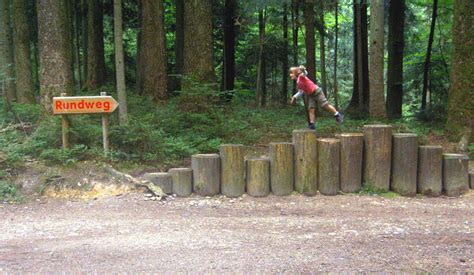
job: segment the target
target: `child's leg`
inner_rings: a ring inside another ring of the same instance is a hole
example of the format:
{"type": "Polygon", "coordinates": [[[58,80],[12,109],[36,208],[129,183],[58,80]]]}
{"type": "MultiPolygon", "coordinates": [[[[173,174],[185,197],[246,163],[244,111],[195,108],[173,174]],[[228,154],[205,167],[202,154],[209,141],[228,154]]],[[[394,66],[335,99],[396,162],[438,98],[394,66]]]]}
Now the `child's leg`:
{"type": "Polygon", "coordinates": [[[309,109],[309,113],[310,123],[314,123],[315,121],[315,108],[311,107],[309,109]]]}
{"type": "Polygon", "coordinates": [[[334,116],[337,112],[337,111],[333,105],[332,107],[332,105],[328,103],[322,106],[324,110],[325,110],[333,114],[334,116]]]}

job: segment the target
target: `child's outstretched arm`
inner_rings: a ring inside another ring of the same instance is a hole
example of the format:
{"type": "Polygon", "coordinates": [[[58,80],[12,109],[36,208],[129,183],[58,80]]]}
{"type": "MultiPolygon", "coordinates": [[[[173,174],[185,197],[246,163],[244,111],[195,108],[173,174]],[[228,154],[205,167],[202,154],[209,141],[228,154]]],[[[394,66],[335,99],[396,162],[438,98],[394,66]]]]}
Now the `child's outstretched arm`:
{"type": "Polygon", "coordinates": [[[291,104],[294,104],[296,102],[297,98],[301,97],[303,95],[303,91],[302,90],[298,90],[298,92],[294,95],[292,96],[291,100],[291,104]]]}

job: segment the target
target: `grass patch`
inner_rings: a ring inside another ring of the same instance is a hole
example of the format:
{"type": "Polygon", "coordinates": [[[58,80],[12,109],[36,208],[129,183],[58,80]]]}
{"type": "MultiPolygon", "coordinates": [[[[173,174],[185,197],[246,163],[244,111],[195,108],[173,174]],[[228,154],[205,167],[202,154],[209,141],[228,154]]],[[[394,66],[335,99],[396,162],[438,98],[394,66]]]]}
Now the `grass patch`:
{"type": "Polygon", "coordinates": [[[11,182],[4,180],[0,180],[0,202],[18,203],[23,202],[24,198],[16,186],[11,182]]]}
{"type": "Polygon", "coordinates": [[[360,189],[359,194],[364,195],[375,196],[379,196],[387,198],[393,198],[400,197],[400,195],[394,192],[390,191],[386,191],[382,189],[376,187],[370,184],[364,183],[361,190],[360,189]]]}

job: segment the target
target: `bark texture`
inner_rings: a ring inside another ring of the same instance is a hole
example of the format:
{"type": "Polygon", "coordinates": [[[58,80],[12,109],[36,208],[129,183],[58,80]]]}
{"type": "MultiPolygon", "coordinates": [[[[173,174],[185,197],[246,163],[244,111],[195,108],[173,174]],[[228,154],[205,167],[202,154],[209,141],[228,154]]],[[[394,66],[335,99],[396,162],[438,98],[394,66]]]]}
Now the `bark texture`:
{"type": "Polygon", "coordinates": [[[216,195],[220,193],[221,170],[220,163],[220,158],[218,154],[197,154],[192,156],[191,163],[192,168],[193,172],[193,185],[194,192],[201,196],[211,196],[216,195]]]}
{"type": "Polygon", "coordinates": [[[172,186],[173,194],[175,194],[180,197],[187,197],[191,195],[192,193],[192,180],[193,172],[191,168],[171,168],[173,169],[169,169],[168,173],[171,175],[173,183],[172,186]]]}
{"type": "Polygon", "coordinates": [[[467,155],[457,154],[443,154],[443,190],[447,196],[458,196],[463,194],[467,192],[469,188],[469,175],[468,166],[469,158],[467,155]]]}
{"type": "Polygon", "coordinates": [[[13,45],[11,29],[10,12],[9,1],[0,1],[0,16],[1,14],[0,23],[0,70],[2,73],[0,74],[2,83],[1,87],[3,92],[3,96],[10,101],[16,101],[16,95],[14,79],[14,70],[13,45]]]}
{"type": "Polygon", "coordinates": [[[340,190],[347,193],[356,192],[360,190],[362,183],[362,172],[363,150],[363,146],[364,138],[363,134],[359,133],[348,133],[346,134],[340,134],[335,136],[340,140],[340,190]]]}
{"type": "Polygon", "coordinates": [[[363,182],[376,188],[382,191],[389,191],[390,182],[391,162],[392,140],[392,126],[388,125],[364,125],[364,155],[363,182]]]}
{"type": "Polygon", "coordinates": [[[416,134],[393,134],[393,152],[391,174],[391,189],[402,196],[415,196],[417,189],[417,172],[418,164],[417,166],[418,156],[418,138],[416,134]]]}
{"type": "Polygon", "coordinates": [[[292,143],[282,142],[278,142],[269,144],[270,166],[270,173],[271,189],[273,193],[278,196],[290,195],[292,193],[294,186],[294,151],[292,143]]]}
{"type": "Polygon", "coordinates": [[[264,197],[268,195],[270,191],[270,160],[267,158],[258,158],[256,159],[250,159],[246,160],[246,184],[247,194],[254,197],[264,197]]]}
{"type": "Polygon", "coordinates": [[[442,146],[419,146],[418,169],[418,192],[426,196],[434,196],[432,197],[440,196],[442,192],[442,146]]]}
{"type": "Polygon", "coordinates": [[[294,155],[295,163],[295,190],[300,193],[307,195],[315,195],[318,189],[317,174],[317,143],[316,132],[313,130],[294,130],[293,133],[294,155]]]}
{"type": "Polygon", "coordinates": [[[74,83],[71,67],[72,68],[70,35],[67,14],[67,0],[37,0],[38,26],[39,49],[40,65],[40,87],[41,101],[43,106],[48,113],[52,114],[52,97],[61,95],[61,93],[72,94],[74,83]]]}
{"type": "Polygon", "coordinates": [[[116,81],[118,99],[119,103],[119,118],[121,124],[126,123],[127,119],[127,100],[125,82],[124,58],[122,38],[122,7],[121,0],[114,0],[114,35],[115,57],[116,81]]]}
{"type": "Polygon", "coordinates": [[[87,22],[87,58],[86,63],[87,69],[87,73],[85,87],[91,89],[96,89],[105,83],[106,78],[106,74],[104,52],[104,45],[103,38],[104,40],[103,25],[103,5],[102,0],[87,0],[87,7],[88,11],[87,22]]]}
{"type": "Polygon", "coordinates": [[[324,195],[337,195],[339,190],[340,176],[340,141],[336,139],[328,138],[324,139],[318,139],[317,143],[318,149],[318,188],[320,193],[324,195]]]}
{"type": "Polygon", "coordinates": [[[316,59],[315,48],[314,15],[314,0],[305,0],[304,3],[303,12],[305,28],[305,35],[306,57],[306,68],[308,72],[308,77],[314,82],[316,82],[316,65],[315,61],[316,59]]]}
{"type": "Polygon", "coordinates": [[[173,192],[173,183],[171,175],[168,173],[163,172],[160,172],[156,173],[147,173],[142,177],[147,180],[151,182],[162,189],[163,192],[167,194],[172,194],[173,192]]]}
{"type": "Polygon", "coordinates": [[[239,197],[245,193],[245,181],[244,176],[245,172],[244,151],[244,146],[242,145],[225,144],[220,146],[221,174],[221,193],[228,197],[239,197]]]}

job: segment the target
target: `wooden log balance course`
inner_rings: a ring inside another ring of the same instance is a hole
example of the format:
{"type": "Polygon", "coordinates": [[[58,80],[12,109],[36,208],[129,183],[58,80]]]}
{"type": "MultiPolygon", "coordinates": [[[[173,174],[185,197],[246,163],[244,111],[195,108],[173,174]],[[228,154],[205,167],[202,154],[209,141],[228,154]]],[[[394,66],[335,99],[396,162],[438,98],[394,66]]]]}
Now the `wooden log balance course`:
{"type": "Polygon", "coordinates": [[[361,188],[362,179],[363,147],[364,135],[361,133],[347,133],[335,135],[340,141],[340,190],[347,193],[358,192],[361,188]]]}
{"type": "Polygon", "coordinates": [[[418,153],[418,192],[426,196],[440,196],[442,192],[442,146],[419,146],[418,153]]]}
{"type": "Polygon", "coordinates": [[[172,177],[173,185],[172,184],[173,193],[180,197],[186,197],[191,195],[192,193],[192,182],[193,172],[191,168],[173,168],[168,171],[172,177]]]}
{"type": "Polygon", "coordinates": [[[467,155],[459,154],[443,154],[443,188],[447,196],[458,196],[467,192],[469,188],[469,180],[468,163],[469,159],[467,155]]]}
{"type": "Polygon", "coordinates": [[[245,193],[245,182],[244,175],[245,171],[244,152],[244,145],[225,144],[220,146],[221,172],[221,193],[228,197],[239,197],[245,193]]]}
{"type": "Polygon", "coordinates": [[[295,171],[295,190],[300,193],[311,196],[316,194],[318,189],[317,182],[317,141],[316,132],[313,130],[294,130],[293,135],[295,171]]]}
{"type": "Polygon", "coordinates": [[[170,174],[165,172],[157,172],[155,173],[148,173],[144,174],[143,178],[151,182],[155,185],[161,188],[164,193],[167,194],[171,194],[173,193],[172,184],[172,179],[170,174]]]}
{"type": "Polygon", "coordinates": [[[318,158],[317,162],[318,166],[318,184],[319,192],[324,195],[337,195],[339,188],[340,170],[339,172],[340,162],[340,142],[338,139],[328,138],[323,139],[317,139],[317,146],[318,158]]]}
{"type": "Polygon", "coordinates": [[[217,154],[194,154],[191,159],[191,164],[193,172],[193,188],[195,193],[201,196],[211,196],[216,195],[220,193],[220,183],[221,177],[220,156],[217,154]]]}
{"type": "Polygon", "coordinates": [[[391,175],[391,189],[395,192],[403,196],[415,196],[417,191],[418,145],[418,137],[416,134],[402,133],[393,134],[393,139],[391,175]]]}
{"type": "Polygon", "coordinates": [[[267,196],[270,192],[270,160],[267,158],[255,158],[246,160],[246,186],[247,192],[250,196],[257,197],[262,197],[267,196]]]}
{"type": "Polygon", "coordinates": [[[364,149],[363,182],[372,186],[381,191],[389,191],[390,182],[391,162],[392,138],[392,126],[388,125],[364,125],[364,149]]]}
{"type": "Polygon", "coordinates": [[[292,143],[284,142],[275,142],[269,144],[270,168],[270,182],[271,190],[274,195],[281,196],[289,195],[293,192],[294,184],[294,151],[292,143]]]}

